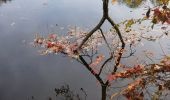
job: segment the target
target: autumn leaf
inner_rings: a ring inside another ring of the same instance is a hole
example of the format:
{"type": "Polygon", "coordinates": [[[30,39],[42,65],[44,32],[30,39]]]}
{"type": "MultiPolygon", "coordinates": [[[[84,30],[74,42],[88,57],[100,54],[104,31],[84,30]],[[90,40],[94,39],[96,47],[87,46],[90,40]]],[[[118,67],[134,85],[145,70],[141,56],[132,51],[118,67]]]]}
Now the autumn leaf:
{"type": "Polygon", "coordinates": [[[91,66],[92,67],[93,67],[97,65],[104,59],[104,55],[102,54],[101,54],[97,56],[95,61],[89,65],[91,66]]]}
{"type": "Polygon", "coordinates": [[[133,19],[129,20],[128,21],[126,24],[126,29],[130,27],[135,23],[133,19]]]}
{"type": "Polygon", "coordinates": [[[118,0],[112,0],[112,4],[115,4],[117,1],[118,0]]]}
{"type": "Polygon", "coordinates": [[[48,35],[49,39],[56,39],[57,37],[57,35],[55,34],[50,34],[48,35]]]}

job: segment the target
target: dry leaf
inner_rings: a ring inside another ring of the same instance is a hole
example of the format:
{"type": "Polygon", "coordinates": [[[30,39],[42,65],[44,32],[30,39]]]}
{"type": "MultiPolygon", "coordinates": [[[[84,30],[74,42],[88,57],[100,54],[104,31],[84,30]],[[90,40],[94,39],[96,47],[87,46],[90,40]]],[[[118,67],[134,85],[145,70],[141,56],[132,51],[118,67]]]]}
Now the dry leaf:
{"type": "Polygon", "coordinates": [[[112,4],[115,4],[117,1],[118,0],[112,0],[112,4]]]}

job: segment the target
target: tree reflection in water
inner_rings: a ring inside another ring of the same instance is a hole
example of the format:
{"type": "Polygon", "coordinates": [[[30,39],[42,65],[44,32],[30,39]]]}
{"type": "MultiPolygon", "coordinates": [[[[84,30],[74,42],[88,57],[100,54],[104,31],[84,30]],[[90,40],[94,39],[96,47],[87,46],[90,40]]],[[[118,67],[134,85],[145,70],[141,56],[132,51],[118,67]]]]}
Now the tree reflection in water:
{"type": "Polygon", "coordinates": [[[148,2],[152,3],[154,6],[158,6],[164,4],[162,3],[166,1],[166,4],[168,4],[170,0],[118,0],[116,1],[120,4],[124,4],[129,7],[132,8],[136,8],[143,4],[143,3],[148,2]]]}
{"type": "Polygon", "coordinates": [[[9,1],[13,1],[11,0],[0,0],[0,5],[4,4],[2,3],[7,3],[9,1]]]}
{"type": "MultiPolygon", "coordinates": [[[[57,88],[54,89],[55,93],[55,97],[54,98],[52,97],[48,97],[48,100],[87,100],[87,95],[86,91],[82,88],[81,87],[79,91],[73,91],[70,87],[70,86],[66,84],[67,85],[62,85],[61,87],[57,88]]],[[[36,100],[36,97],[32,96],[30,98],[32,100],[36,100]]],[[[29,97],[28,99],[29,100],[29,97]]]]}

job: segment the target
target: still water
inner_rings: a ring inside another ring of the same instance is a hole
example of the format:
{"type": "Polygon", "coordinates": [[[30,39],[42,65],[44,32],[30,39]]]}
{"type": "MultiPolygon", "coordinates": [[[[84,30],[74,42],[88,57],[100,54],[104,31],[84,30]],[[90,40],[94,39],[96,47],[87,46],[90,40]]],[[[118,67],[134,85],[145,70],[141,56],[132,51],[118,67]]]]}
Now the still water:
{"type": "MultiPolygon", "coordinates": [[[[90,29],[98,22],[102,15],[102,9],[101,0],[0,0],[0,100],[30,100],[33,95],[36,100],[46,100],[49,96],[53,98],[55,97],[54,88],[59,87],[64,84],[69,84],[73,91],[78,91],[82,88],[84,88],[88,95],[87,100],[99,100],[101,96],[100,95],[100,87],[95,80],[85,68],[81,65],[73,61],[69,58],[64,57],[60,55],[53,55],[43,56],[39,55],[38,50],[32,47],[29,43],[32,42],[36,32],[43,34],[61,32],[61,29],[66,28],[70,25],[78,26],[88,28],[90,29]]],[[[140,8],[130,8],[125,4],[118,4],[110,7],[112,17],[116,22],[120,22],[122,20],[134,17],[139,17],[142,15],[138,12],[143,10],[139,7],[140,8]],[[133,13],[129,12],[133,9],[133,13]],[[113,12],[118,14],[113,14],[113,12]]]]}

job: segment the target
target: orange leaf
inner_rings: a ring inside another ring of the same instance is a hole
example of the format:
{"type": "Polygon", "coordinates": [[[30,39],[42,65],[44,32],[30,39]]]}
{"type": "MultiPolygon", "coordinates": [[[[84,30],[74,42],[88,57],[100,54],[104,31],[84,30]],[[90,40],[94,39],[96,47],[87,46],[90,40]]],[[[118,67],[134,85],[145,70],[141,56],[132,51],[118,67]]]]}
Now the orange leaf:
{"type": "Polygon", "coordinates": [[[117,1],[118,0],[112,0],[112,4],[115,4],[117,1]]]}

